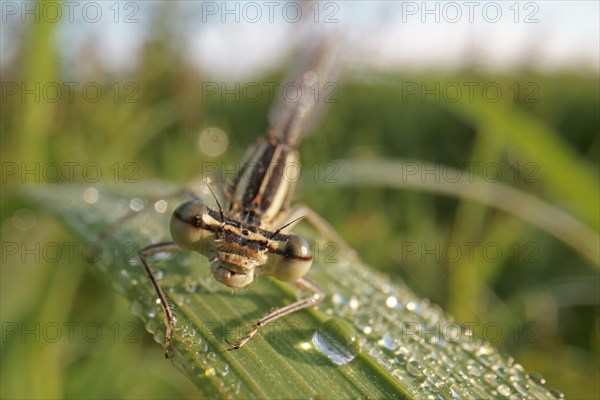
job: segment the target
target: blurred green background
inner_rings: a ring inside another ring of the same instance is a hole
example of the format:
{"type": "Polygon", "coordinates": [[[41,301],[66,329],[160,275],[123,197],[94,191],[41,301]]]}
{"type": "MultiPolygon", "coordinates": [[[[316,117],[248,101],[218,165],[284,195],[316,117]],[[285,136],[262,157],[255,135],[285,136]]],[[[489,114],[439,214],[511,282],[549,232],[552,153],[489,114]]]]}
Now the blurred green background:
{"type": "MultiPolygon", "coordinates": [[[[86,182],[81,167],[93,161],[101,167],[101,182],[119,181],[160,179],[182,183],[196,176],[207,162],[237,163],[247,147],[267,128],[268,96],[261,96],[255,103],[241,96],[240,102],[204,94],[208,79],[188,62],[174,32],[172,21],[159,15],[134,67],[117,72],[106,70],[97,61],[102,50],[90,42],[74,61],[59,58],[54,23],[31,24],[19,32],[18,53],[2,67],[1,139],[2,173],[1,223],[2,245],[1,290],[2,333],[1,398],[141,398],[194,397],[195,388],[164,359],[161,351],[104,277],[75,250],[73,258],[64,253],[59,262],[50,261],[53,243],[65,250],[65,243],[77,241],[41,209],[34,209],[17,193],[22,184],[52,184],[51,164],[62,165],[61,183],[86,182]],[[56,101],[21,96],[21,84],[68,82],[65,65],[78,69],[79,83],[96,82],[104,95],[94,103],[76,89],[73,100],[64,95],[56,101]],[[199,133],[211,126],[225,131],[230,144],[224,154],[212,158],[198,149],[199,133]],[[64,174],[66,161],[77,163],[72,178],[64,174]],[[24,166],[39,171],[21,177],[24,166]]],[[[374,186],[343,186],[307,180],[301,184],[295,197],[325,217],[368,264],[407,284],[418,294],[439,304],[460,322],[475,323],[474,337],[482,338],[481,326],[492,323],[502,329],[494,345],[511,355],[529,371],[537,371],[554,387],[560,388],[568,398],[597,398],[599,394],[599,265],[547,233],[509,215],[472,202],[431,193],[374,186]],[[504,256],[490,263],[477,250],[473,259],[463,256],[456,260],[444,252],[448,243],[468,243],[496,243],[504,256]],[[407,242],[419,246],[417,255],[406,254],[407,242]],[[434,255],[422,250],[437,248],[434,255]]],[[[470,66],[449,72],[442,69],[407,72],[356,71],[345,79],[329,108],[301,148],[303,164],[309,168],[338,159],[383,160],[409,159],[445,165],[495,165],[504,173],[500,181],[538,197],[570,213],[598,233],[598,165],[600,160],[599,75],[574,69],[542,74],[526,65],[509,73],[483,73],[474,57],[470,66]],[[498,103],[476,97],[478,108],[511,121],[517,136],[494,130],[493,119],[470,118],[473,103],[408,95],[407,82],[432,87],[465,82],[494,83],[506,90],[498,103]],[[539,124],[543,129],[532,143],[526,130],[539,124]]],[[[291,54],[284,65],[275,65],[257,82],[278,82],[293,59],[291,54]]]]}

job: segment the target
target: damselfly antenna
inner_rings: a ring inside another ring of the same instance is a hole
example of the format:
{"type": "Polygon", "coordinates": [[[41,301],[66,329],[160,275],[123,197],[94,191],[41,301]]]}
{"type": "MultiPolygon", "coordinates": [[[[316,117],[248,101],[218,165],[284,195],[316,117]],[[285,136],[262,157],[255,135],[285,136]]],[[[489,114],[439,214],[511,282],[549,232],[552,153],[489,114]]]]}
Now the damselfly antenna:
{"type": "Polygon", "coordinates": [[[304,216],[301,216],[291,221],[277,229],[273,232],[269,238],[270,239],[274,238],[277,234],[279,234],[282,230],[296,222],[304,218],[304,216]]]}
{"type": "Polygon", "coordinates": [[[218,200],[217,196],[215,194],[208,184],[207,183],[207,187],[211,193],[216,202],[219,209],[220,217],[221,217],[221,221],[224,221],[224,212],[219,201],[218,200]]]}

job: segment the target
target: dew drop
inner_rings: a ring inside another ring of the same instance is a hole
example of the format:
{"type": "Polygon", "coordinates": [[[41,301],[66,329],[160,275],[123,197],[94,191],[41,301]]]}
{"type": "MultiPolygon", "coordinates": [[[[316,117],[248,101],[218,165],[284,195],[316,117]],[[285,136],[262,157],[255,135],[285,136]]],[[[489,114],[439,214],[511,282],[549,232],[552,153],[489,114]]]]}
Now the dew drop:
{"type": "Polygon", "coordinates": [[[456,384],[452,384],[450,387],[451,395],[452,393],[452,398],[461,398],[460,391],[457,385],[456,384]]]}
{"type": "Polygon", "coordinates": [[[208,349],[208,345],[204,340],[200,339],[198,339],[195,345],[196,351],[198,353],[205,354],[208,349]]]}
{"type": "Polygon", "coordinates": [[[201,153],[213,157],[217,157],[226,151],[229,143],[227,133],[221,129],[216,127],[208,127],[202,131],[199,135],[197,145],[201,153]]]}
{"type": "Polygon", "coordinates": [[[313,335],[312,341],[316,349],[325,355],[336,365],[343,365],[353,360],[357,355],[360,349],[356,332],[352,326],[344,320],[339,318],[335,318],[328,321],[317,329],[313,335]]]}
{"type": "Polygon", "coordinates": [[[215,368],[208,368],[204,371],[204,375],[207,377],[215,376],[216,373],[215,368]]]}
{"type": "Polygon", "coordinates": [[[156,319],[150,319],[146,324],[146,328],[148,332],[153,333],[157,331],[158,325],[158,321],[154,320],[156,319]]]}
{"type": "Polygon", "coordinates": [[[493,386],[497,385],[498,381],[498,377],[494,374],[490,372],[489,372],[485,374],[483,378],[486,382],[493,386]]]}
{"type": "Polygon", "coordinates": [[[162,214],[166,212],[168,204],[165,200],[158,200],[154,205],[155,211],[162,214]]]}
{"type": "Polygon", "coordinates": [[[510,396],[511,392],[510,388],[507,385],[503,384],[497,387],[498,394],[499,393],[504,396],[510,396]]]}
{"type": "Polygon", "coordinates": [[[423,365],[418,361],[414,359],[412,359],[408,362],[407,367],[407,371],[412,375],[417,378],[424,378],[423,369],[423,365]]]}
{"type": "Polygon", "coordinates": [[[223,362],[216,366],[216,371],[219,376],[224,377],[229,373],[229,365],[227,365],[227,364],[223,362]]]}
{"type": "Polygon", "coordinates": [[[99,193],[97,189],[93,188],[88,188],[84,190],[83,194],[83,198],[86,203],[90,204],[94,204],[98,201],[99,197],[99,193]]]}
{"type": "Polygon", "coordinates": [[[398,303],[398,302],[395,296],[391,296],[386,299],[386,306],[390,308],[395,308],[398,303]]]}
{"type": "Polygon", "coordinates": [[[511,379],[514,388],[518,391],[521,396],[526,396],[529,392],[529,387],[530,387],[526,380],[518,379],[511,379]]]}
{"type": "Polygon", "coordinates": [[[482,372],[481,367],[473,362],[470,363],[466,366],[468,373],[472,376],[478,377],[481,376],[482,372]]]}
{"type": "Polygon", "coordinates": [[[206,359],[209,363],[213,363],[217,360],[217,356],[216,353],[212,352],[210,352],[206,354],[206,359]]]}
{"type": "Polygon", "coordinates": [[[233,394],[238,395],[240,393],[241,389],[241,382],[237,382],[232,385],[232,390],[233,394]]]}
{"type": "Polygon", "coordinates": [[[545,379],[540,373],[536,372],[532,372],[528,374],[529,379],[530,379],[534,382],[541,385],[545,385],[546,381],[545,379]]]}
{"type": "Polygon", "coordinates": [[[195,293],[197,289],[197,284],[194,282],[190,282],[186,284],[185,287],[186,292],[191,293],[195,293]]]}
{"type": "Polygon", "coordinates": [[[158,329],[153,333],[153,337],[156,343],[163,344],[164,346],[165,339],[165,335],[164,331],[158,329]]]}
{"type": "Polygon", "coordinates": [[[444,366],[442,365],[440,365],[436,367],[435,372],[437,376],[444,380],[448,378],[450,374],[450,370],[444,366]]]}
{"type": "Polygon", "coordinates": [[[495,349],[487,343],[483,343],[476,351],[475,354],[479,356],[484,355],[489,355],[494,353],[495,349]]]}
{"type": "Polygon", "coordinates": [[[130,305],[130,312],[135,316],[140,316],[142,313],[142,307],[140,303],[136,301],[133,301],[130,305]]]}
{"type": "Polygon", "coordinates": [[[397,344],[393,336],[392,336],[388,334],[384,335],[382,339],[379,340],[378,344],[389,350],[394,350],[397,348],[397,344]]]}
{"type": "Polygon", "coordinates": [[[561,390],[555,388],[551,388],[550,390],[549,388],[550,393],[554,398],[559,399],[564,399],[565,397],[564,393],[560,391],[561,390]]]}
{"type": "Polygon", "coordinates": [[[342,305],[346,304],[346,300],[343,295],[342,295],[338,293],[334,293],[332,296],[332,303],[336,305],[342,305]]]}

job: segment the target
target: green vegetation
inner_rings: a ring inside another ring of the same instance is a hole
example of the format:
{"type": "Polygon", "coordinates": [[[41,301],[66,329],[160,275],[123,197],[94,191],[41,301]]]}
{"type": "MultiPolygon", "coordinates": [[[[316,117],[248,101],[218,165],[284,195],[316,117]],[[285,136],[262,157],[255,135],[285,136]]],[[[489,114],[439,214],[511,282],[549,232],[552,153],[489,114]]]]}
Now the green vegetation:
{"type": "MultiPolygon", "coordinates": [[[[594,238],[600,226],[598,173],[600,140],[598,78],[573,71],[544,75],[525,70],[508,75],[485,75],[473,68],[448,75],[440,71],[383,75],[364,70],[360,79],[345,82],[315,131],[302,145],[302,159],[307,173],[295,197],[325,217],[358,253],[363,261],[390,276],[393,285],[410,287],[419,297],[429,298],[461,323],[471,324],[475,339],[487,338],[503,353],[509,353],[527,371],[539,371],[551,387],[560,388],[568,398],[595,398],[599,394],[598,264],[585,236],[557,237],[506,212],[463,198],[407,187],[353,181],[353,175],[327,177],[331,160],[408,160],[421,167],[426,163],[454,166],[477,177],[509,185],[573,216],[594,238]],[[494,83],[504,91],[497,103],[476,94],[475,100],[448,101],[454,97],[410,95],[413,83],[432,87],[465,82],[494,83]]],[[[101,168],[103,184],[129,177],[146,183],[156,179],[181,183],[194,177],[209,162],[236,164],[248,145],[267,128],[268,97],[253,102],[222,100],[220,95],[203,96],[203,76],[187,64],[165,31],[163,37],[149,41],[136,69],[114,75],[81,56],[81,82],[99,82],[105,95],[97,102],[89,102],[78,90],[73,101],[63,95],[58,102],[22,101],[20,96],[8,96],[2,102],[1,128],[3,173],[1,215],[2,230],[1,305],[3,329],[1,372],[3,398],[150,398],[195,397],[197,389],[164,358],[161,350],[98,268],[84,261],[79,246],[70,258],[64,244],[90,238],[79,235],[90,228],[68,229],[48,212],[57,206],[24,199],[20,174],[7,176],[8,166],[60,164],[96,162],[101,168]],[[220,158],[208,158],[196,150],[197,135],[205,128],[217,126],[229,134],[229,148],[220,158]],[[53,262],[50,243],[62,249],[61,262],[53,262]],[[76,334],[71,341],[67,334],[71,321],[76,334]],[[57,323],[63,335],[53,343],[56,327],[57,323]]],[[[50,40],[52,27],[40,25],[30,31],[14,62],[2,71],[3,94],[7,83],[68,82],[50,40]]],[[[258,287],[269,290],[273,303],[251,296],[232,296],[245,308],[246,324],[290,291],[267,280],[258,287]]],[[[255,345],[271,357],[291,358],[291,364],[306,362],[276,340],[273,345],[261,339],[255,345]]],[[[74,169],[77,188],[91,186],[79,166],[74,169]]],[[[319,319],[316,310],[293,317],[292,322],[319,319]]],[[[560,212],[540,215],[546,222],[562,221],[560,212]]],[[[283,68],[263,78],[266,82],[280,79],[283,68]]],[[[252,359],[251,349],[243,349],[242,359],[252,359]]],[[[27,185],[37,183],[34,174],[28,174],[27,185]]],[[[209,347],[221,357],[215,342],[209,347]]],[[[60,182],[72,183],[64,173],[60,182]]],[[[402,171],[386,170],[390,176],[402,171]]],[[[228,314],[225,322],[236,322],[228,314]]]]}

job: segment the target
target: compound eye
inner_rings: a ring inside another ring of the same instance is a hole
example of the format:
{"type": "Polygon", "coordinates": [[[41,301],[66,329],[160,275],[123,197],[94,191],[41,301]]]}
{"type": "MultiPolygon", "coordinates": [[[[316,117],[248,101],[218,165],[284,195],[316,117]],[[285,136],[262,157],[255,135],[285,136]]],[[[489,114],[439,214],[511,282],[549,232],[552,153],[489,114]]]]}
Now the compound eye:
{"type": "MultiPolygon", "coordinates": [[[[209,230],[210,226],[213,221],[209,213],[209,208],[199,201],[195,200],[184,203],[175,209],[171,218],[170,225],[170,230],[172,238],[182,249],[198,251],[204,254],[209,250],[214,234],[209,230]]],[[[220,222],[214,221],[215,225],[220,222]]]]}
{"type": "Polygon", "coordinates": [[[307,240],[300,236],[293,235],[289,237],[283,253],[274,271],[273,276],[279,280],[286,282],[293,282],[304,276],[308,271],[312,265],[313,258],[310,250],[310,246],[307,240]]]}

